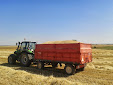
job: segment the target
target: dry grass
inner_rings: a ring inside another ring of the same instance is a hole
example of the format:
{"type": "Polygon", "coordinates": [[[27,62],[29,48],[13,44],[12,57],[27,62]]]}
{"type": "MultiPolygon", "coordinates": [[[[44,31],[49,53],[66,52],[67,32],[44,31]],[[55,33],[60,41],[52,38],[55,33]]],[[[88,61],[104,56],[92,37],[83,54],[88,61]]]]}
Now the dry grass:
{"type": "Polygon", "coordinates": [[[20,70],[16,70],[8,67],[2,66],[0,66],[0,77],[1,75],[0,82],[1,80],[0,85],[55,85],[59,84],[60,85],[64,85],[69,84],[67,85],[71,84],[70,85],[78,84],[79,83],[71,82],[70,81],[65,79],[66,78],[55,78],[52,76],[50,76],[46,77],[42,75],[38,75],[34,74],[24,71],[20,70]]]}
{"type": "Polygon", "coordinates": [[[14,53],[15,49],[16,51],[17,46],[0,46],[0,57],[6,57],[10,54],[14,53]]]}
{"type": "Polygon", "coordinates": [[[11,65],[7,64],[7,57],[10,53],[14,53],[12,52],[17,48],[11,47],[0,47],[0,82],[1,80],[0,85],[89,85],[113,85],[113,50],[99,49],[93,49],[93,62],[88,64],[84,71],[80,72],[78,72],[74,75],[69,76],[65,74],[63,69],[58,67],[58,68],[55,69],[50,67],[46,67],[44,70],[40,70],[36,69],[36,65],[32,65],[29,67],[23,67],[18,63],[15,65],[11,65]]]}

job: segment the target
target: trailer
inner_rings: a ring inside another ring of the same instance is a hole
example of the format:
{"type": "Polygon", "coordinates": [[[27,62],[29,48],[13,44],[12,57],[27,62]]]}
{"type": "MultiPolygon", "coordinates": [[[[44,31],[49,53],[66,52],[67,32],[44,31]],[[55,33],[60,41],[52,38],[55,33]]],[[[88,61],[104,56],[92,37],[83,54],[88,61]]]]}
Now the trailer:
{"type": "Polygon", "coordinates": [[[54,66],[54,68],[58,66],[59,63],[61,67],[63,63],[65,66],[64,68],[66,73],[70,75],[70,74],[74,74],[78,68],[78,70],[84,70],[85,67],[87,63],[91,62],[92,60],[92,53],[91,44],[78,43],[72,44],[36,44],[36,42],[24,41],[22,43],[18,42],[18,46],[15,52],[14,53],[14,54],[9,55],[8,59],[8,63],[11,64],[16,64],[16,61],[20,62],[21,65],[27,67],[29,67],[33,61],[33,64],[37,64],[37,68],[39,69],[43,69],[45,65],[52,65],[53,68],[54,66]]]}
{"type": "Polygon", "coordinates": [[[65,63],[65,67],[64,68],[66,73],[70,75],[75,73],[77,69],[85,70],[84,69],[87,63],[91,62],[92,60],[92,53],[91,44],[77,43],[73,44],[36,44],[36,46],[34,52],[34,59],[35,59],[37,63],[37,67],[38,69],[42,69],[45,67],[43,66],[47,64],[51,65],[50,64],[54,67],[58,67],[57,66],[59,63],[61,67],[63,63],[64,65],[65,63]]]}

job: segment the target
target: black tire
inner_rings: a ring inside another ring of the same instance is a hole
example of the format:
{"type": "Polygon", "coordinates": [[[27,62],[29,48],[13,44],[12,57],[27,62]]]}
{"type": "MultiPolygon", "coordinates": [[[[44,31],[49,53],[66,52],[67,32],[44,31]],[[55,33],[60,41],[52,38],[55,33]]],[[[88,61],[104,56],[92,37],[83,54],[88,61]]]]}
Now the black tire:
{"type": "Polygon", "coordinates": [[[77,69],[77,71],[84,71],[84,67],[82,68],[77,69]]]}
{"type": "Polygon", "coordinates": [[[79,71],[84,71],[84,67],[79,69],[81,70],[79,71]]]}
{"type": "Polygon", "coordinates": [[[11,64],[16,64],[16,56],[13,54],[11,54],[8,58],[8,63],[11,64]]]}
{"type": "Polygon", "coordinates": [[[40,61],[38,61],[37,66],[38,69],[40,70],[44,68],[44,63],[40,61]]]}
{"type": "Polygon", "coordinates": [[[75,74],[75,70],[74,66],[73,66],[69,64],[65,65],[65,69],[64,67],[66,73],[69,75],[71,75],[75,74]]]}
{"type": "Polygon", "coordinates": [[[31,64],[31,59],[30,61],[27,53],[22,53],[20,57],[20,62],[22,66],[29,67],[31,64]]]}
{"type": "Polygon", "coordinates": [[[58,63],[52,63],[52,67],[54,68],[58,66],[58,63]]]}

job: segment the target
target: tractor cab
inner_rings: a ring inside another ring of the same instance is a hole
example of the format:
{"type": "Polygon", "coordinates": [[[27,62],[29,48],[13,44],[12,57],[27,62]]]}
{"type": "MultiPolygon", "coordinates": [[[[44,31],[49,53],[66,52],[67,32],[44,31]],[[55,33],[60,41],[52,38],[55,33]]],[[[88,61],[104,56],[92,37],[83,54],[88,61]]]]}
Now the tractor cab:
{"type": "Polygon", "coordinates": [[[20,43],[19,41],[16,45],[18,45],[17,50],[17,52],[21,52],[25,51],[29,53],[33,53],[34,51],[36,42],[24,41],[20,43]]]}

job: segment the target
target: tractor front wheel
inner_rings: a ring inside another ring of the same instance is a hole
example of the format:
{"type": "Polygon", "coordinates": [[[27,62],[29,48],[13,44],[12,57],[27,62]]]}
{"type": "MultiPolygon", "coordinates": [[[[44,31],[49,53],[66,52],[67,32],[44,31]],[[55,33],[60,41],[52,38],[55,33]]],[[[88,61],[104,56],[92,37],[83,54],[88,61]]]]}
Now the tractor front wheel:
{"type": "Polygon", "coordinates": [[[13,54],[11,54],[8,58],[8,63],[11,64],[15,64],[16,62],[16,56],[13,54]]]}

